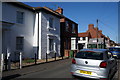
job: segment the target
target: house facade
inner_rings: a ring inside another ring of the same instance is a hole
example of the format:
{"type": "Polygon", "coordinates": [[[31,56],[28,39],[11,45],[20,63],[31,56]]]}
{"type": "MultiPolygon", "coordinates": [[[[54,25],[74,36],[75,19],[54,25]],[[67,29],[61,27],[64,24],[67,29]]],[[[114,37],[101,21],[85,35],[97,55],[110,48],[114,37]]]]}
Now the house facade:
{"type": "Polygon", "coordinates": [[[38,59],[42,59],[46,58],[46,52],[49,59],[50,58],[51,58],[55,56],[55,52],[57,56],[60,56],[60,17],[59,15],[54,13],[55,12],[50,9],[46,7],[38,7],[40,8],[35,8],[36,12],[37,12],[36,14],[35,23],[34,38],[34,53],[38,53],[38,59]]]}
{"type": "Polygon", "coordinates": [[[16,60],[19,59],[19,53],[22,52],[23,59],[24,58],[35,58],[35,54],[37,54],[37,58],[40,59],[45,59],[47,54],[48,59],[49,58],[55,57],[55,52],[56,54],[56,56],[60,56],[65,55],[64,52],[66,51],[75,50],[77,49],[77,42],[78,28],[78,24],[67,18],[58,12],[46,7],[32,7],[19,2],[9,3],[5,2],[2,4],[2,8],[4,8],[2,11],[2,22],[1,20],[2,28],[2,48],[2,53],[4,53],[4,55],[8,55],[9,52],[12,60],[16,60]],[[61,53],[62,51],[63,53],[61,53]]]}
{"type": "Polygon", "coordinates": [[[86,33],[78,33],[78,50],[83,49],[83,48],[87,49],[88,48],[87,44],[88,45],[89,40],[91,37],[89,32],[84,32],[86,33]]]}
{"type": "Polygon", "coordinates": [[[2,12],[3,13],[2,18],[2,38],[2,48],[3,46],[2,53],[6,54],[4,55],[8,55],[8,53],[10,53],[11,59],[16,60],[19,58],[19,52],[20,52],[24,53],[22,54],[23,58],[34,58],[36,53],[38,59],[44,59],[46,56],[46,52],[48,56],[48,58],[51,58],[55,56],[55,52],[57,55],[58,56],[60,56],[60,16],[50,11],[46,8],[37,8],[31,7],[22,3],[17,3],[17,2],[15,3],[3,3],[2,6],[4,8],[2,12]],[[12,11],[9,11],[10,10],[12,11]]]}
{"type": "Polygon", "coordinates": [[[78,47],[85,48],[106,48],[110,47],[110,38],[105,36],[105,35],[102,34],[102,30],[99,30],[98,27],[94,27],[94,24],[89,24],[88,26],[88,30],[84,33],[79,33],[78,36],[79,38],[83,38],[84,40],[79,39],[78,43],[78,47]],[[81,45],[80,47],[79,43],[80,45],[82,42],[83,46],[81,45]]]}
{"type": "Polygon", "coordinates": [[[59,7],[58,8],[56,11],[57,12],[63,16],[60,20],[60,31],[61,35],[60,33],[61,41],[61,55],[64,56],[68,56],[69,53],[72,49],[72,51],[76,51],[77,49],[77,44],[78,30],[78,24],[68,18],[63,15],[63,9],[59,7]]]}
{"type": "Polygon", "coordinates": [[[17,2],[11,3],[3,2],[2,5],[2,53],[4,53],[4,55],[7,55],[7,53],[10,53],[11,57],[12,61],[13,60],[17,59],[19,54],[18,53],[18,52],[22,52],[23,54],[23,59],[24,57],[28,57],[32,58],[34,56],[33,51],[33,28],[35,16],[34,10],[33,12],[32,7],[26,5],[22,3],[15,3],[17,2]]]}

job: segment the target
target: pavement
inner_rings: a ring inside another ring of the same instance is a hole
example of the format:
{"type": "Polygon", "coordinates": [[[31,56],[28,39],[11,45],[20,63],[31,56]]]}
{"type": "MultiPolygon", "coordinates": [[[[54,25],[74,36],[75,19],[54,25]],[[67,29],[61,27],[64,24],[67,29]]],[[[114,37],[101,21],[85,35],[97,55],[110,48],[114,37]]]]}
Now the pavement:
{"type": "Polygon", "coordinates": [[[43,71],[47,69],[54,68],[52,67],[57,65],[55,64],[59,65],[69,61],[69,59],[62,59],[64,60],[59,60],[45,63],[43,63],[36,65],[31,66],[22,68],[22,69],[13,70],[9,71],[4,71],[2,76],[2,80],[10,80],[20,76],[26,75],[32,73],[38,72],[39,71],[43,71]]]}

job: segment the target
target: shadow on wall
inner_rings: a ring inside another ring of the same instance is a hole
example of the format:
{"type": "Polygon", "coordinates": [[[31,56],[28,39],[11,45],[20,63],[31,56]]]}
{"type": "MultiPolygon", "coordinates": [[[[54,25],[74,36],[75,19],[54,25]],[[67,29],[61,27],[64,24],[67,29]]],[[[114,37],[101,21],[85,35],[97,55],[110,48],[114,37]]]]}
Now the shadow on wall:
{"type": "MultiPolygon", "coordinates": [[[[15,49],[17,48],[12,49],[11,52],[11,59],[12,61],[16,61],[19,60],[19,55],[21,51],[22,53],[22,58],[34,58],[35,54],[33,51],[33,45],[25,39],[24,38],[24,43],[23,50],[22,51],[18,50],[15,49]]],[[[13,44],[16,45],[16,44],[17,43],[13,44]]]]}

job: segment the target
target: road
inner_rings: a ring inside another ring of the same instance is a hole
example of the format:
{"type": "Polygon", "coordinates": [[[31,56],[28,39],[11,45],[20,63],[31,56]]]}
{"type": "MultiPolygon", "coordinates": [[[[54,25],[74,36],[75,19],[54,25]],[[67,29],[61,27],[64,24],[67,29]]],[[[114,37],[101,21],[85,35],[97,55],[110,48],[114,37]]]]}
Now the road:
{"type": "MultiPolygon", "coordinates": [[[[46,79],[50,79],[54,80],[51,78],[57,78],[58,80],[58,78],[62,80],[66,79],[67,80],[73,80],[72,75],[71,77],[70,71],[71,59],[67,59],[65,60],[54,62],[53,61],[50,65],[44,66],[46,67],[42,70],[39,70],[35,72],[27,74],[21,76],[16,78],[16,80],[21,79],[19,80],[24,79],[25,80],[26,79],[30,79],[28,80],[34,79],[34,80],[38,79],[39,80],[43,79],[44,80],[46,77],[46,79]],[[70,79],[67,79],[68,78],[70,79]]],[[[119,69],[116,73],[112,80],[120,80],[119,78],[120,72],[119,74],[120,68],[119,70],[120,62],[119,60],[118,63],[118,69],[119,69]]],[[[76,80],[88,80],[84,78],[85,79],[82,78],[78,78],[80,79],[73,79],[76,80]]]]}

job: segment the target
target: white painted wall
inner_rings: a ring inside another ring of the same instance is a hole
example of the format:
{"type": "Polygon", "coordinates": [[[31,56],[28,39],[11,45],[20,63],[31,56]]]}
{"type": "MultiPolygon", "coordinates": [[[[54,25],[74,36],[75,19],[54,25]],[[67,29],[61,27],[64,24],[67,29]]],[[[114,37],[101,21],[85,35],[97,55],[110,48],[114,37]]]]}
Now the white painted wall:
{"type": "Polygon", "coordinates": [[[81,36],[79,41],[78,39],[78,44],[81,43],[85,43],[84,49],[85,48],[87,48],[88,40],[88,36],[87,38],[86,36],[84,41],[82,37],[81,36]]]}
{"type": "MultiPolygon", "coordinates": [[[[54,39],[55,44],[56,46],[55,47],[57,54],[58,57],[60,54],[60,19],[53,15],[45,13],[46,12],[39,12],[39,50],[38,58],[41,59],[45,58],[46,56],[46,52],[48,55],[48,57],[51,57],[55,54],[50,54],[49,47],[49,38],[53,37],[54,39]],[[50,17],[54,18],[54,25],[53,23],[54,27],[55,28],[51,29],[49,27],[49,19],[50,17]]],[[[35,23],[36,31],[37,31],[38,23],[38,19],[37,21],[38,18],[37,17],[36,19],[37,22],[35,23]]],[[[34,45],[36,44],[36,46],[38,46],[37,43],[37,39],[36,41],[37,38],[37,34],[36,34],[34,38],[36,38],[35,40],[34,45]]],[[[38,15],[37,13],[36,16],[38,15]]],[[[36,33],[38,32],[36,32],[34,32],[36,33]]]]}
{"type": "MultiPolygon", "coordinates": [[[[9,45],[10,51],[12,54],[13,57],[14,55],[15,50],[16,52],[16,37],[19,36],[25,37],[24,38],[24,44],[23,57],[34,57],[33,48],[33,30],[34,32],[33,28],[35,19],[35,13],[33,13],[33,12],[26,9],[21,8],[10,4],[8,3],[3,3],[3,9],[2,13],[3,11],[3,14],[2,18],[3,16],[3,21],[11,23],[15,23],[9,26],[7,26],[8,27],[10,27],[10,30],[9,31],[5,31],[4,34],[7,34],[7,41],[4,42],[9,42],[9,45]],[[25,16],[24,20],[24,22],[25,23],[21,24],[16,23],[16,11],[20,11],[24,12],[24,18],[25,16]]],[[[7,25],[9,24],[5,24],[4,26],[3,24],[3,27],[6,27],[6,25],[7,25]]],[[[8,45],[3,46],[5,47],[8,45]]]]}
{"type": "Polygon", "coordinates": [[[38,14],[32,12],[26,9],[21,8],[10,4],[9,3],[5,3],[2,5],[4,9],[3,10],[2,12],[4,13],[3,17],[3,21],[4,21],[9,23],[4,23],[3,27],[8,30],[4,30],[2,36],[3,34],[4,42],[3,40],[4,46],[3,44],[4,49],[3,50],[5,54],[8,47],[11,49],[9,51],[12,55],[12,59],[14,59],[15,55],[14,57],[14,53],[16,50],[16,37],[18,36],[20,36],[24,37],[24,44],[23,57],[30,57],[30,58],[34,57],[34,54],[37,53],[38,41],[38,26],[39,28],[39,51],[38,58],[41,59],[46,57],[46,53],[48,52],[49,57],[52,57],[52,55],[49,55],[49,51],[48,50],[49,46],[46,46],[49,44],[48,39],[48,37],[54,36],[54,41],[56,45],[55,48],[56,46],[55,50],[56,48],[57,56],[61,55],[60,54],[60,20],[59,18],[54,16],[55,15],[47,14],[44,12],[39,12],[39,23],[38,21],[38,14]],[[16,23],[16,11],[19,11],[24,12],[25,16],[24,20],[24,24],[20,24],[16,23]],[[56,28],[52,29],[48,28],[48,23],[49,17],[53,17],[54,19],[54,27],[56,28]],[[39,27],[38,25],[39,24],[39,27]]]}

